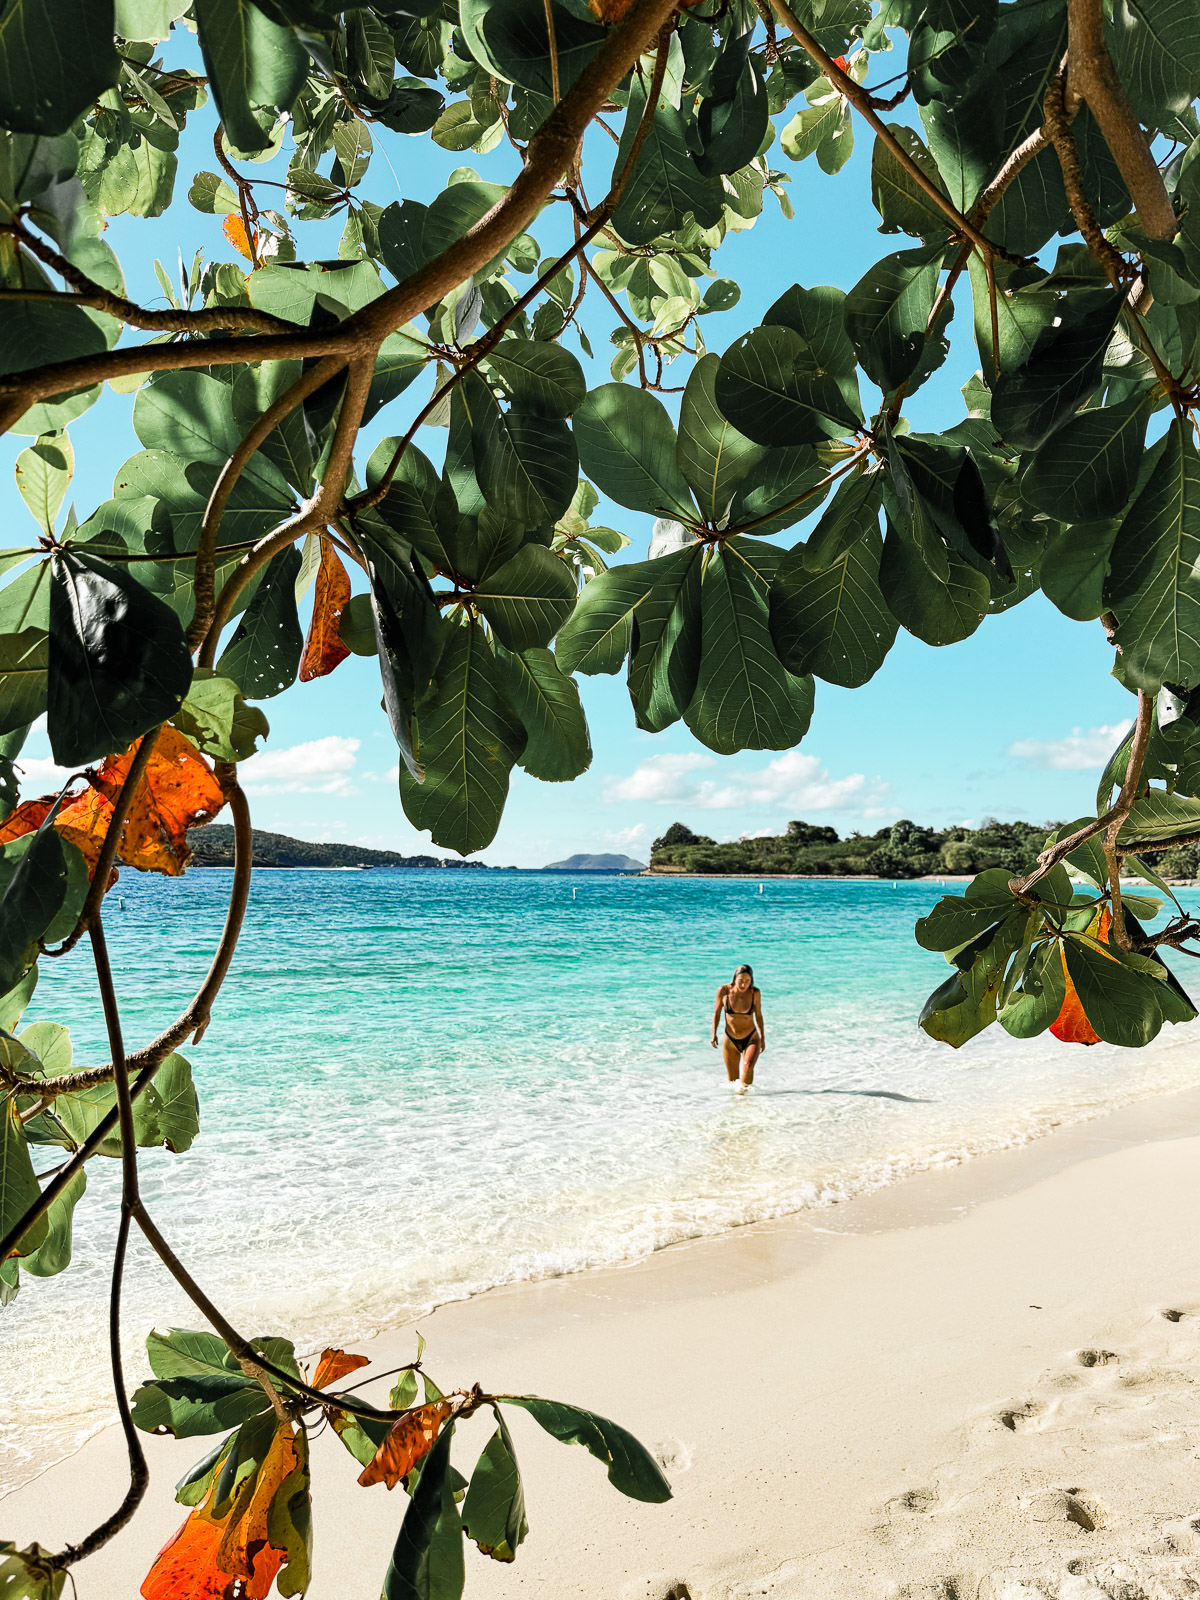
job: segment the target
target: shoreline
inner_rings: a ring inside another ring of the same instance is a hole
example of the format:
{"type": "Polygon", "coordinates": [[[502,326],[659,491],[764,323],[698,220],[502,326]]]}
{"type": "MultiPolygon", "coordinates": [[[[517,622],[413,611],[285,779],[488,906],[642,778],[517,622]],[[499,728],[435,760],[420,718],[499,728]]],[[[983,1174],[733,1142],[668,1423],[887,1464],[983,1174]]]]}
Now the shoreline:
{"type": "MultiPolygon", "coordinates": [[[[645,1507],[617,1496],[594,1461],[514,1424],[536,1536],[510,1570],[468,1554],[468,1598],[529,1593],[663,1600],[679,1580],[695,1600],[766,1593],[815,1599],[888,1595],[891,1577],[923,1562],[923,1544],[953,1523],[946,1451],[968,1478],[986,1460],[994,1477],[1019,1446],[1045,1445],[1081,1387],[1121,1399],[1138,1341],[1193,1341],[1200,1375],[1200,1266],[1188,1251],[1189,1217],[1200,1199],[1200,1089],[1146,1098],[1023,1145],[917,1175],[848,1201],[669,1246],[636,1263],[489,1290],[421,1317],[431,1371],[446,1388],[478,1378],[488,1388],[537,1391],[589,1406],[632,1427],[661,1457],[678,1496],[668,1507],[645,1507]],[[1070,1351],[1106,1339],[1120,1358],[1085,1369],[1070,1351]],[[828,1566],[830,1518],[845,1530],[841,1568],[828,1566]],[[1177,1325],[1158,1315],[1162,1307],[1188,1312],[1177,1325]],[[879,1437],[884,1415],[900,1439],[879,1437]],[[917,1497],[901,1516],[891,1500],[917,1497]]],[[[353,1465],[331,1438],[315,1446],[317,1547],[313,1594],[373,1600],[402,1509],[398,1496],[355,1488],[353,1465]]],[[[47,1542],[76,1537],[108,1508],[104,1485],[120,1483],[122,1439],[108,1427],[71,1457],[5,1498],[5,1536],[47,1542]]],[[[129,1536],[79,1569],[84,1600],[131,1595],[161,1542],[182,1518],[170,1487],[205,1444],[146,1438],[153,1488],[129,1536]]],[[[1064,1537],[1078,1560],[1081,1541],[1118,1528],[1112,1484],[1080,1488],[1091,1536],[1065,1512],[1040,1521],[1013,1512],[1007,1542],[1028,1566],[1030,1527],[1058,1561],[1064,1537]]],[[[385,1367],[411,1359],[412,1324],[355,1345],[385,1367]]],[[[1097,1470],[1095,1446],[1035,1493],[1064,1494],[1097,1470]]],[[[465,1471],[487,1435],[475,1420],[463,1428],[465,1471]]],[[[1143,1409],[1161,1386],[1153,1373],[1134,1386],[1143,1409]]],[[[1176,1460],[1174,1494],[1187,1497],[1189,1475],[1176,1460]]],[[[910,1590],[912,1594],[976,1594],[977,1588],[910,1590]]],[[[966,1487],[964,1505],[986,1490],[966,1487]]]]}

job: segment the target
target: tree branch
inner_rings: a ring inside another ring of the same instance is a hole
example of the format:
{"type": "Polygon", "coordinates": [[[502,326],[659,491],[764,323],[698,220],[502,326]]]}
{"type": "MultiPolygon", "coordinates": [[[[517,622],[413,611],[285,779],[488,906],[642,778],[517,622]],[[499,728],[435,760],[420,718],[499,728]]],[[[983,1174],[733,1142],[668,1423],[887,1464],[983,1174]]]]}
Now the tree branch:
{"type": "Polygon", "coordinates": [[[1119,288],[1130,276],[1128,264],[1104,234],[1097,221],[1084,190],[1082,170],[1066,107],[1066,77],[1061,72],[1050,81],[1044,101],[1045,131],[1056,151],[1069,204],[1077,225],[1091,254],[1101,264],[1114,288],[1119,288]]]}
{"type": "Polygon", "coordinates": [[[1068,0],[1068,73],[1066,99],[1068,112],[1080,99],[1087,104],[1119,168],[1144,231],[1150,238],[1169,241],[1175,236],[1179,224],[1147,138],[1117,74],[1104,39],[1104,12],[1102,0],[1068,0]]]}
{"type": "Polygon", "coordinates": [[[951,222],[956,233],[969,240],[985,254],[997,254],[1013,260],[1007,252],[987,239],[926,174],[892,134],[873,106],[870,94],[844,71],[799,21],[785,0],[769,0],[775,13],[821,70],[828,81],[863,117],[918,187],[939,207],[951,222]]]}
{"type": "Polygon", "coordinates": [[[274,430],[291,412],[338,370],[342,364],[338,357],[326,356],[300,378],[260,416],[225,463],[209,497],[202,522],[196,555],[194,587],[195,608],[187,633],[188,644],[194,649],[203,639],[212,620],[215,603],[214,581],[219,527],[231,494],[251,458],[274,430]]]}

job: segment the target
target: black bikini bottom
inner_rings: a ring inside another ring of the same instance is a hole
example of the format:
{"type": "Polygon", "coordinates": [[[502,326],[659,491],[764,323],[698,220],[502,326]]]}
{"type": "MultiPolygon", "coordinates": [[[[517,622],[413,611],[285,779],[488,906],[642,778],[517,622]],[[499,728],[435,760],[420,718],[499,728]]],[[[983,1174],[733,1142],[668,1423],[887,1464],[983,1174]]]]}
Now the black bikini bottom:
{"type": "Polygon", "coordinates": [[[725,1038],[734,1045],[740,1054],[744,1054],[750,1047],[758,1042],[758,1033],[756,1028],[749,1036],[737,1038],[732,1035],[726,1024],[725,1031],[725,1038]]]}

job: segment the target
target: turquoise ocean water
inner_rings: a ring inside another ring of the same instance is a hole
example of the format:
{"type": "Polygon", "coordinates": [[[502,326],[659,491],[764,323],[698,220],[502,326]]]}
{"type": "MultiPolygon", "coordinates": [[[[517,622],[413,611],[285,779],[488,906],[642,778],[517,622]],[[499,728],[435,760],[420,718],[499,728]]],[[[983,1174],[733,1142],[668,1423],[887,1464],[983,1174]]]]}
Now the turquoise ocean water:
{"type": "MultiPolygon", "coordinates": [[[[1170,1027],[1147,1052],[1014,1041],[995,1028],[956,1054],[916,1029],[919,1006],[948,969],[912,943],[912,923],[942,892],[937,885],[797,881],[674,880],[438,870],[421,872],[264,872],[256,874],[245,934],[209,1033],[189,1048],[201,1096],[202,1132],[189,1154],[145,1153],[142,1188],[152,1213],[201,1283],[248,1333],[287,1333],[302,1350],[360,1337],[489,1286],[635,1260],[664,1245],[745,1222],[823,1205],[919,1171],[1034,1138],[1057,1124],[1200,1081],[1199,1033],[1170,1027]],[[741,960],[752,962],[763,993],[769,1045],[751,1096],[734,1098],[708,1037],[714,990],[741,960]]],[[[12,1484],[66,1451],[110,1416],[103,1322],[118,1178],[116,1162],[94,1161],[76,1225],[75,1263],[61,1278],[24,1281],[18,1301],[0,1315],[9,1402],[0,1429],[0,1481],[12,1484]]],[[[218,936],[230,875],[211,869],[168,883],[127,873],[108,901],[107,930],[130,1048],[151,1039],[198,987],[218,936]]],[[[51,1018],[71,1025],[77,1065],[108,1059],[85,947],[47,970],[25,1021],[51,1018]]],[[[140,1245],[129,1266],[124,1317],[134,1379],[144,1370],[137,1352],[150,1326],[201,1321],[140,1245]]]]}

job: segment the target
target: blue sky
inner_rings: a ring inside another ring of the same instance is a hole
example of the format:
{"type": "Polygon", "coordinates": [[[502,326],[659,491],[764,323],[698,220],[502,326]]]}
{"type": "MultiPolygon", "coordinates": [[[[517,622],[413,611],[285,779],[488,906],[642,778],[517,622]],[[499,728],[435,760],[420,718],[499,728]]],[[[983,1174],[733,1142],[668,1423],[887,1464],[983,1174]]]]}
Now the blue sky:
{"type": "MultiPolygon", "coordinates": [[[[864,688],[849,692],[819,682],[811,730],[797,751],[718,757],[700,747],[681,724],[656,737],[637,731],[621,677],[580,680],[595,753],[590,771],[570,785],[547,785],[516,771],[504,822],[483,861],[536,867],[575,851],[621,850],[645,860],[649,842],[675,818],[717,838],[782,829],[793,816],[869,833],[903,815],[937,825],[994,817],[1066,820],[1089,810],[1099,769],[1129,718],[1130,697],[1109,677],[1112,655],[1098,623],[1072,623],[1039,595],[985,623],[972,639],[936,651],[902,632],[878,675],[864,688]]],[[[396,750],[381,709],[379,677],[373,662],[351,657],[327,679],[297,687],[263,705],[273,728],[266,751],[243,768],[257,826],[306,837],[441,854],[406,821],[396,792],[396,750]]],[[[836,180],[823,176],[813,160],[793,165],[775,144],[770,159],[789,172],[796,218],[786,222],[772,195],[754,228],[726,240],[713,265],[743,286],[740,305],[703,323],[706,343],[717,352],[752,325],[789,284],[851,286],[875,259],[912,241],[879,234],[870,198],[870,138],[859,122],[854,156],[836,180]]],[[[177,251],[235,260],[215,218],[194,212],[184,198],[193,171],[213,168],[210,108],[192,116],[181,147],[175,206],[158,221],[114,219],[108,235],[125,268],[130,293],[147,305],[164,303],[152,268],[157,254],[173,273],[177,251]]],[[[485,157],[444,153],[430,142],[379,131],[377,154],[361,194],[383,205],[401,197],[429,200],[462,163],[497,182],[512,179],[517,159],[507,144],[485,157]]],[[[132,400],[110,395],[70,428],[78,465],[72,491],[81,520],[110,493],[113,474],[138,445],[129,423],[132,400]]],[[[968,294],[958,302],[950,360],[905,410],[915,427],[946,427],[964,415],[958,387],[976,368],[968,294]]],[[[606,381],[612,311],[590,293],[584,317],[598,360],[588,366],[590,383],[606,381]]],[[[403,432],[428,380],[404,394],[365,434],[360,466],[380,435],[403,432]]],[[[650,520],[603,501],[595,517],[630,536],[629,559],[645,558],[650,520]]],[[[614,147],[593,133],[584,170],[589,192],[602,193],[614,147]]],[[[334,255],[340,226],[297,224],[302,253],[334,255]]],[[[36,793],[51,771],[44,735],[35,729],[25,752],[32,760],[25,793],[36,793]]],[[[34,530],[9,477],[10,544],[34,530]]],[[[426,428],[417,442],[436,460],[445,436],[426,428]]],[[[558,241],[552,215],[535,229],[545,251],[558,241]]],[[[7,440],[6,472],[25,440],[7,440]]],[[[786,545],[812,527],[809,523],[781,537],[786,545]]],[[[171,65],[192,54],[172,47],[171,65]]]]}

